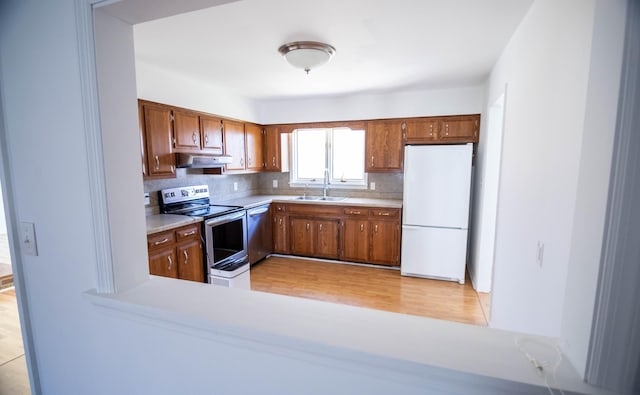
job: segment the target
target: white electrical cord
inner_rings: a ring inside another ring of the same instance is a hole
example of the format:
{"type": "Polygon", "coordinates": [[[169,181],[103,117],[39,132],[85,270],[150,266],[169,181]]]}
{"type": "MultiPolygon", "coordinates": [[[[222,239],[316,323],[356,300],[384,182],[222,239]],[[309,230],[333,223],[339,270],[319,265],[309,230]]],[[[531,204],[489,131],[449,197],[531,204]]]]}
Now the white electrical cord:
{"type": "MultiPolygon", "coordinates": [[[[562,352],[556,343],[552,345],[556,353],[557,358],[553,365],[547,360],[538,361],[538,359],[532,356],[525,348],[524,342],[534,343],[542,344],[546,346],[551,346],[551,344],[545,343],[539,339],[533,338],[524,338],[516,337],[515,342],[516,346],[530,362],[534,368],[539,377],[544,380],[544,383],[551,395],[556,395],[549,382],[549,376],[551,376],[552,384],[556,384],[556,372],[562,361],[562,352]]],[[[557,389],[561,395],[566,395],[561,389],[557,389]]]]}

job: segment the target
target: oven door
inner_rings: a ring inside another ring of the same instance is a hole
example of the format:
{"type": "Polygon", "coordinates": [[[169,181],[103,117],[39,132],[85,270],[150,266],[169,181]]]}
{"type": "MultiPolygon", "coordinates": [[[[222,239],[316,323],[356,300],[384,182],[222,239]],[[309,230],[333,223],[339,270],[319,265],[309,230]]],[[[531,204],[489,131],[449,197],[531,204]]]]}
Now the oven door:
{"type": "Polygon", "coordinates": [[[210,268],[214,266],[237,261],[243,259],[247,256],[247,242],[246,237],[247,233],[246,216],[246,211],[242,210],[221,216],[209,219],[204,221],[205,239],[208,267],[210,268]]]}

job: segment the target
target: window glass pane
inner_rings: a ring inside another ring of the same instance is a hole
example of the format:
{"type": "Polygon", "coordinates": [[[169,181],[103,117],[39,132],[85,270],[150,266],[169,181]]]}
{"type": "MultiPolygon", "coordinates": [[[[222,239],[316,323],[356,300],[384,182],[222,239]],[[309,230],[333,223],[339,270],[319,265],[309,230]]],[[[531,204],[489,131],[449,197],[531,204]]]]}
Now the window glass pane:
{"type": "Polygon", "coordinates": [[[362,180],[364,177],[364,154],[365,134],[364,130],[352,130],[348,128],[334,128],[332,134],[332,179],[345,180],[362,180]]]}
{"type": "Polygon", "coordinates": [[[300,129],[296,131],[297,135],[297,175],[298,179],[313,179],[322,180],[326,163],[326,156],[325,152],[326,142],[326,129],[300,129]]]}

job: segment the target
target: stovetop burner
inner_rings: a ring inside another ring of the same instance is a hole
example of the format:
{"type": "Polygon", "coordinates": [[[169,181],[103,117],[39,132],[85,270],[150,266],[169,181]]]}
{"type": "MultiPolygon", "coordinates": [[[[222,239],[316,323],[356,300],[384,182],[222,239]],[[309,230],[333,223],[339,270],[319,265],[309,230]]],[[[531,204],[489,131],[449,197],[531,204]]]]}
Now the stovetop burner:
{"type": "Polygon", "coordinates": [[[161,211],[166,214],[176,214],[200,217],[207,219],[220,216],[244,209],[238,206],[229,206],[210,204],[209,191],[207,184],[198,186],[182,187],[166,189],[160,191],[161,211]]]}

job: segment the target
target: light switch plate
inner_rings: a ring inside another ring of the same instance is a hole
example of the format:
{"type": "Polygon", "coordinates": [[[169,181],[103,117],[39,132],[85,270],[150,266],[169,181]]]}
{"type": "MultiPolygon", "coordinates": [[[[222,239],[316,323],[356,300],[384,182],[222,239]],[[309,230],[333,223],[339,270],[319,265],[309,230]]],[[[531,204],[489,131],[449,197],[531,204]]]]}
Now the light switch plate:
{"type": "Polygon", "coordinates": [[[375,190],[376,188],[376,183],[374,182],[370,182],[370,190],[375,190]]]}
{"type": "Polygon", "coordinates": [[[21,242],[24,249],[24,253],[27,255],[36,256],[38,255],[35,234],[35,224],[28,222],[21,222],[21,242]]]}
{"type": "Polygon", "coordinates": [[[278,188],[278,181],[277,179],[273,179],[272,182],[272,187],[274,188],[278,188]]]}
{"type": "Polygon", "coordinates": [[[144,204],[146,205],[150,205],[150,197],[149,193],[144,193],[144,204]]]}
{"type": "Polygon", "coordinates": [[[238,184],[239,183],[235,182],[233,184],[233,190],[236,191],[238,190],[238,184]]]}

